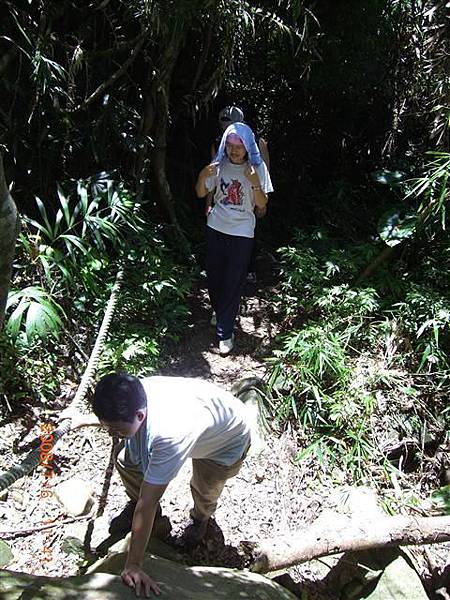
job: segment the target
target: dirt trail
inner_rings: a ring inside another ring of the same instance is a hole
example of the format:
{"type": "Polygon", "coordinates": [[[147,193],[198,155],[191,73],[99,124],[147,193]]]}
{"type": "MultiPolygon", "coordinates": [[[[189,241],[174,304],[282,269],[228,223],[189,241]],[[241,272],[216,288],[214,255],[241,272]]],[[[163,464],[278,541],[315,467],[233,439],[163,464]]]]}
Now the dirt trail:
{"type": "MultiPolygon", "coordinates": [[[[216,523],[211,540],[184,559],[195,564],[244,566],[245,558],[239,546],[241,540],[254,540],[285,533],[315,519],[321,507],[320,495],[309,484],[317,477],[306,460],[300,467],[292,461],[298,451],[292,434],[273,435],[267,441],[267,447],[262,453],[248,457],[239,475],[227,484],[216,514],[216,523]]],[[[26,535],[5,538],[13,550],[14,558],[7,568],[30,573],[64,576],[76,574],[82,565],[83,550],[94,554],[107,535],[108,520],[127,500],[117,473],[108,474],[111,452],[111,440],[104,431],[89,428],[65,435],[55,455],[55,475],[53,485],[74,477],[80,477],[90,484],[97,502],[92,519],[86,519],[26,535]]],[[[265,360],[277,331],[273,300],[277,294],[270,260],[266,260],[266,270],[259,283],[247,286],[236,331],[236,346],[232,354],[224,358],[218,354],[213,327],[209,325],[210,311],[204,279],[200,281],[191,298],[191,315],[186,334],[180,343],[168,349],[168,358],[160,373],[168,375],[198,377],[216,382],[228,390],[237,379],[249,376],[264,377],[267,372],[265,360]]],[[[33,529],[45,520],[64,520],[63,511],[54,497],[43,497],[44,483],[43,475],[38,471],[16,483],[6,502],[0,503],[1,530],[33,529]]],[[[180,537],[187,522],[191,499],[189,488],[190,464],[186,464],[168,489],[162,500],[163,511],[170,519],[172,526],[170,542],[175,549],[182,551],[180,537]]],[[[291,570],[296,580],[303,579],[311,599],[330,600],[324,591],[319,594],[315,575],[307,567],[291,570]]],[[[9,466],[1,463],[2,469],[9,466]]]]}
{"type": "MultiPolygon", "coordinates": [[[[216,529],[213,541],[198,549],[191,558],[198,563],[240,567],[245,563],[239,544],[244,540],[257,540],[283,534],[315,519],[321,507],[320,497],[308,488],[311,478],[315,477],[306,464],[304,469],[293,463],[297,450],[293,434],[287,432],[280,436],[274,433],[268,437],[266,449],[262,453],[248,457],[239,475],[227,484],[216,513],[216,529]]],[[[161,373],[166,375],[198,377],[210,380],[228,389],[239,379],[252,376],[267,377],[268,368],[265,358],[270,355],[271,347],[279,330],[273,299],[279,297],[271,261],[267,259],[265,272],[259,273],[260,279],[255,285],[247,283],[236,329],[236,347],[228,357],[221,357],[218,352],[213,328],[209,323],[211,312],[204,280],[200,281],[192,299],[190,331],[171,353],[171,358],[161,373]]],[[[162,502],[164,512],[169,515],[172,525],[172,536],[176,539],[181,536],[191,504],[189,491],[190,467],[188,463],[169,487],[162,502]]],[[[296,581],[303,580],[310,599],[333,600],[316,580],[316,575],[307,566],[291,570],[290,574],[296,581]]],[[[300,597],[302,589],[292,581],[290,589],[300,597]]]]}
{"type": "Polygon", "coordinates": [[[161,374],[204,378],[228,388],[238,379],[248,376],[258,376],[263,377],[267,369],[264,358],[277,332],[277,327],[273,320],[275,315],[271,301],[275,294],[273,284],[267,285],[266,279],[253,285],[247,283],[236,328],[236,344],[232,354],[223,358],[218,352],[213,327],[209,324],[211,313],[204,277],[199,283],[191,299],[191,315],[187,333],[179,344],[169,349],[170,358],[166,366],[161,370],[161,374]]]}

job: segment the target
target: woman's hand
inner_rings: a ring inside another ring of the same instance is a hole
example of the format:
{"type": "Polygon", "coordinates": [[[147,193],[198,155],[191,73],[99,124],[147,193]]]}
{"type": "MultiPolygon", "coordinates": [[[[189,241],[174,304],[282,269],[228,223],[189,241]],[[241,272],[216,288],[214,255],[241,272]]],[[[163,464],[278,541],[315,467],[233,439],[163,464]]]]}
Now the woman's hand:
{"type": "Polygon", "coordinates": [[[267,203],[268,199],[266,194],[262,188],[257,171],[252,165],[249,165],[244,172],[245,175],[250,183],[252,187],[254,197],[254,201],[257,207],[264,208],[267,203]]]}
{"type": "Polygon", "coordinates": [[[218,168],[219,162],[212,162],[201,170],[199,174],[199,179],[201,178],[203,181],[210,177],[216,177],[218,173],[218,168]]]}
{"type": "Polygon", "coordinates": [[[143,593],[143,597],[149,598],[152,591],[156,595],[161,595],[161,590],[154,580],[151,579],[142,569],[139,565],[130,564],[125,567],[121,574],[122,580],[125,584],[133,588],[137,597],[141,597],[141,590],[143,593]]]}
{"type": "Polygon", "coordinates": [[[198,177],[195,188],[197,196],[201,198],[205,197],[209,192],[205,185],[206,181],[209,177],[216,177],[218,174],[218,170],[219,162],[212,162],[201,170],[198,177]]]}
{"type": "Polygon", "coordinates": [[[253,187],[257,187],[261,185],[259,179],[258,173],[252,165],[249,165],[244,172],[245,175],[249,181],[252,186],[253,187]]]}
{"type": "Polygon", "coordinates": [[[255,206],[254,212],[257,219],[263,218],[266,214],[267,210],[267,207],[266,206],[262,207],[258,206],[255,206]]]}

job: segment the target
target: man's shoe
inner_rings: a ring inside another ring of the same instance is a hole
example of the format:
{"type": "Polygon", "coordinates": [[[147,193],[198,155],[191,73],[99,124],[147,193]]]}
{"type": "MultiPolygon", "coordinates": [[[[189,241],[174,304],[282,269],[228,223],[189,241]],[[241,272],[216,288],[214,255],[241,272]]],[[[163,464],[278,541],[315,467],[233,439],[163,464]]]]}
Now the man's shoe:
{"type": "Polygon", "coordinates": [[[234,335],[232,335],[232,337],[228,339],[219,341],[219,352],[222,356],[226,356],[227,355],[233,350],[234,346],[234,335]]]}
{"type": "Polygon", "coordinates": [[[257,281],[256,273],[254,272],[248,272],[246,278],[247,282],[252,283],[250,284],[255,284],[257,281]]]}
{"type": "Polygon", "coordinates": [[[123,533],[125,534],[131,531],[132,522],[135,509],[137,502],[130,499],[125,506],[119,514],[118,514],[111,520],[109,528],[109,533],[113,535],[116,534],[123,533]]]}
{"type": "MultiPolygon", "coordinates": [[[[109,531],[110,535],[121,534],[126,534],[131,531],[133,518],[137,502],[132,500],[129,500],[121,512],[114,517],[110,522],[109,531]]],[[[160,505],[158,504],[152,531],[152,535],[161,539],[165,539],[169,534],[171,530],[171,525],[169,519],[162,515],[162,511],[160,505]]]]}
{"type": "Polygon", "coordinates": [[[193,548],[199,545],[204,538],[207,532],[210,519],[202,521],[192,518],[192,523],[187,526],[183,534],[183,541],[186,546],[190,548],[193,548]]]}
{"type": "Polygon", "coordinates": [[[155,538],[159,540],[164,541],[168,538],[172,530],[172,526],[169,518],[165,515],[160,516],[156,515],[155,519],[151,533],[151,538],[155,538]]]}
{"type": "Polygon", "coordinates": [[[217,317],[215,312],[213,312],[210,321],[210,325],[215,327],[217,324],[217,317]]]}

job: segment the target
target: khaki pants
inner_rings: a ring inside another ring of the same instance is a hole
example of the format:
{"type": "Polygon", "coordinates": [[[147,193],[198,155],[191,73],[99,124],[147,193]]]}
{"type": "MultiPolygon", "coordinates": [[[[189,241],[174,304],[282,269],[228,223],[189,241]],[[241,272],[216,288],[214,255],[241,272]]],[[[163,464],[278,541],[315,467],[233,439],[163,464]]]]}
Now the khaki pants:
{"type": "MultiPolygon", "coordinates": [[[[193,473],[190,484],[194,505],[190,515],[195,519],[201,521],[209,519],[214,513],[220,496],[227,480],[237,475],[247,454],[248,448],[239,460],[230,466],[226,466],[207,459],[192,459],[193,473]]],[[[125,488],[126,492],[131,499],[137,501],[143,479],[143,474],[139,466],[132,463],[123,442],[120,442],[115,449],[114,458],[117,469],[125,488]]]]}

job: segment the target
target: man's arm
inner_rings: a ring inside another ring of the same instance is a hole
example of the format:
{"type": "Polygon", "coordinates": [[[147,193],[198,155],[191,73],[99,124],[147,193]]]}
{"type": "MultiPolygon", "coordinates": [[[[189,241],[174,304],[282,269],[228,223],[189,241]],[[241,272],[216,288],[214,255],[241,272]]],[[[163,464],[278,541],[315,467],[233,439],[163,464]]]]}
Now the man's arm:
{"type": "Polygon", "coordinates": [[[71,430],[86,426],[95,426],[99,427],[101,426],[100,422],[94,413],[84,414],[80,412],[80,410],[70,406],[64,410],[60,414],[60,419],[71,419],[71,430]]]}
{"type": "Polygon", "coordinates": [[[124,583],[135,589],[136,596],[140,597],[142,591],[145,597],[150,597],[151,591],[156,595],[160,595],[160,588],[142,569],[145,551],[149,540],[154,521],[158,503],[168,485],[156,485],[143,482],[133,517],[131,540],[125,567],[121,575],[124,583]]]}

